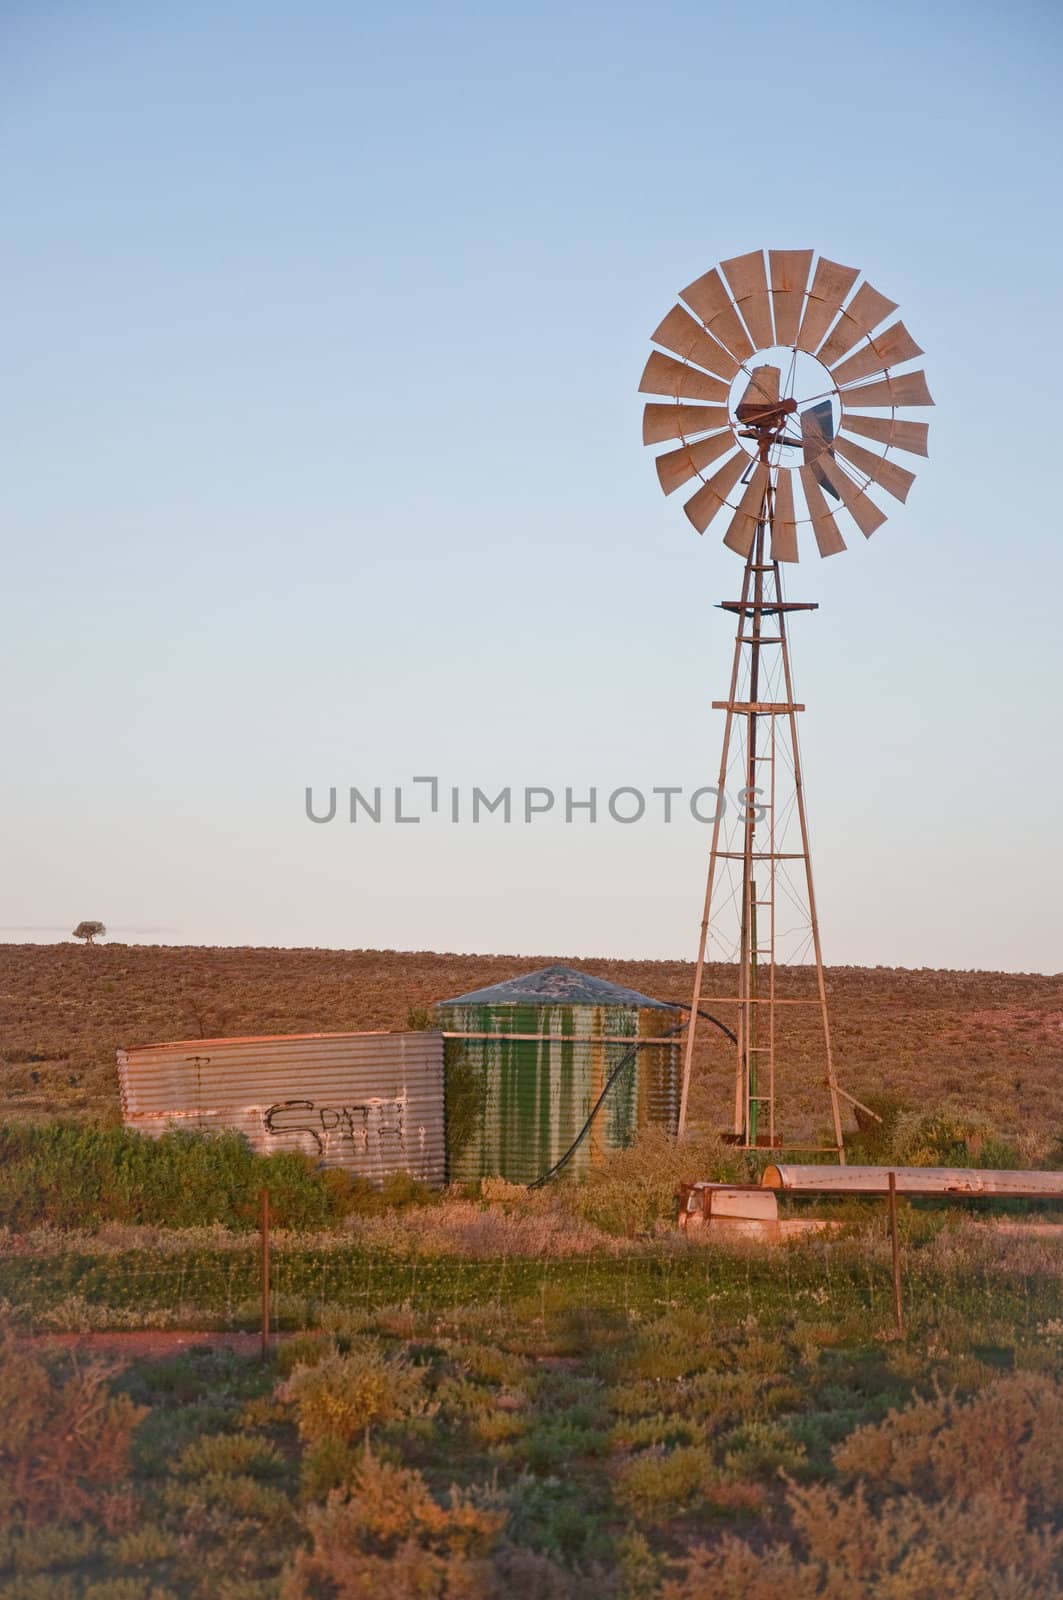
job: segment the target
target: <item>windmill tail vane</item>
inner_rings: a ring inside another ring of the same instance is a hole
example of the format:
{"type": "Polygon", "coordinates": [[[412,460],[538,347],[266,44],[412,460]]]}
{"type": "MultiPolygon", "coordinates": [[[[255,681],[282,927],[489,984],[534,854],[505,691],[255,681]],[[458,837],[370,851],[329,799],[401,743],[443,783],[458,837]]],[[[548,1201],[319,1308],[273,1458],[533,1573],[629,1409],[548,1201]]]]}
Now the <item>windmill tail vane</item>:
{"type": "Polygon", "coordinates": [[[709,963],[724,961],[732,994],[712,994],[713,1003],[736,1007],[734,1141],[742,1146],[822,1150],[845,1162],[842,1101],[854,1101],[840,1086],[833,1047],[812,870],[803,779],[788,635],[788,617],[817,605],[784,599],[781,563],[795,563],[810,534],[821,558],[842,552],[849,522],[868,538],[887,520],[878,493],[905,502],[915,476],[896,456],[927,456],[928,426],[898,413],[933,405],[924,370],[911,366],[924,353],[901,320],[888,321],[898,307],[851,268],[808,250],[772,250],[728,258],[689,284],[655,330],[639,391],[659,398],[644,405],[643,442],[667,447],[654,462],[664,494],[690,488],[683,510],[699,534],[728,511],[722,543],[745,560],[741,596],[721,605],[737,619],[729,697],[712,705],[725,713],[718,791],[737,773],[764,802],[726,829],[720,812],[713,827],[679,1107],[680,1133],[688,1119],[698,1013],[709,963]],[[777,1121],[777,1096],[800,1098],[813,1032],[818,1038],[819,1079],[828,1092],[831,1129],[814,1146],[785,1143],[777,1121]]]}

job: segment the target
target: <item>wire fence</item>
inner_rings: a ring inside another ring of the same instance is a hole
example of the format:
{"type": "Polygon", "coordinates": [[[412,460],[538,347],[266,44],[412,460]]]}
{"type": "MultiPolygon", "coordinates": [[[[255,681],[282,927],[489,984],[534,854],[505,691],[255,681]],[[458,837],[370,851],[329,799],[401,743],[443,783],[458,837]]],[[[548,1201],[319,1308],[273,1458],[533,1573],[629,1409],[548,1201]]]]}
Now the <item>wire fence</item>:
{"type": "MultiPolygon", "coordinates": [[[[855,1241],[801,1248],[726,1250],[709,1247],[697,1252],[537,1258],[522,1257],[388,1256],[344,1244],[322,1250],[276,1243],[271,1251],[268,1300],[270,1326],[278,1332],[310,1331],[338,1313],[369,1313],[402,1306],[418,1317],[477,1309],[501,1323],[512,1320],[572,1325],[588,1314],[632,1321],[654,1318],[679,1306],[701,1311],[722,1325],[754,1320],[890,1324],[894,1309],[889,1244],[884,1238],[860,1248],[855,1241]]],[[[221,1331],[255,1330],[262,1320],[262,1259],[260,1238],[252,1233],[243,1247],[172,1254],[144,1250],[94,1255],[9,1256],[0,1260],[0,1296],[8,1315],[30,1329],[212,1328],[221,1331]]],[[[1031,1335],[1063,1320],[1063,1274],[939,1259],[923,1248],[901,1252],[901,1286],[908,1328],[996,1321],[1031,1335]]]]}

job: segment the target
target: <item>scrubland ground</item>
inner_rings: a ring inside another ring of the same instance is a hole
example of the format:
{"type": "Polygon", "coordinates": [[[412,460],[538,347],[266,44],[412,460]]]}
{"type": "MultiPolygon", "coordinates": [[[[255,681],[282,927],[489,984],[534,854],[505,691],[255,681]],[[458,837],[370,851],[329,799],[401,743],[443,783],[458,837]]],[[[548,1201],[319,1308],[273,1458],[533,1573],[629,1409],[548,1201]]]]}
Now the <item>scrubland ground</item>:
{"type": "Polygon", "coordinates": [[[894,1335],[882,1217],[853,1210],[844,1235],[775,1251],[603,1236],[609,1248],[567,1252],[560,1231],[506,1199],[463,1204],[417,1251],[426,1216],[419,1207],[326,1235],[279,1238],[276,1320],[300,1331],[276,1342],[269,1361],[212,1349],[122,1360],[47,1348],[42,1329],[254,1324],[257,1286],[253,1236],[113,1229],[104,1237],[38,1233],[6,1237],[0,1274],[8,1300],[0,1372],[0,1594],[11,1600],[407,1600],[552,1600],[705,1600],[808,1596],[991,1600],[1061,1595],[1063,1440],[1063,1259],[1054,1243],[1002,1240],[976,1221],[906,1212],[904,1337],[894,1335]],[[508,1255],[474,1253],[506,1234],[508,1255]]]}
{"type": "MultiPolygon", "coordinates": [[[[681,1176],[749,1177],[753,1169],[709,1132],[679,1150],[654,1133],[580,1184],[562,1182],[534,1195],[496,1181],[434,1197],[399,1179],[382,1195],[293,1156],[257,1158],[238,1139],[172,1135],[154,1143],[116,1127],[113,1046],[177,1035],[403,1025],[407,1010],[540,962],[349,952],[0,949],[5,1102],[0,1135],[0,1600],[702,1600],[1063,1600],[1063,1249],[1000,1227],[1017,1207],[902,1205],[904,1334],[896,1333],[882,1206],[850,1200],[829,1207],[837,1231],[774,1249],[684,1238],[671,1227],[672,1195],[681,1176]],[[222,1347],[221,1334],[256,1327],[261,1302],[254,1204],[263,1183],[275,1199],[271,1310],[276,1337],[268,1360],[222,1347]],[[219,1345],[164,1354],[55,1344],[71,1334],[191,1329],[217,1332],[219,1345]]],[[[835,971],[831,981],[849,1087],[880,1100],[885,1120],[862,1134],[870,1159],[998,1163],[1062,1160],[1053,1087],[1062,1001],[1059,979],[835,971]]],[[[664,997],[682,997],[689,975],[681,966],[586,962],[588,969],[664,997]]],[[[730,1064],[706,1049],[696,1102],[709,1128],[730,1064]]]]}
{"type": "MultiPolygon", "coordinates": [[[[553,956],[469,956],[415,952],[57,945],[0,945],[0,1117],[50,1116],[62,1112],[95,1119],[118,1117],[115,1049],[156,1040],[237,1034],[404,1027],[409,1011],[557,960],[663,999],[689,1001],[693,971],[687,963],[586,960],[553,956]]],[[[1063,976],[835,967],[828,974],[836,1055],[843,1084],[859,1098],[885,1091],[918,1108],[957,1107],[1027,1145],[1032,1160],[1059,1121],[1059,1078],[1063,1057],[1063,976]]],[[[796,1006],[785,1008],[789,1032],[780,1053],[780,1109],[787,1137],[804,1139],[822,1126],[826,1113],[815,1010],[796,1006]]],[[[727,1125],[733,1091],[732,1058],[723,1037],[706,1025],[701,1034],[691,1115],[711,1128],[727,1125]]],[[[802,998],[814,993],[808,968],[793,968],[780,976],[781,998],[802,998]]],[[[710,966],[706,976],[706,1004],[735,993],[733,970],[710,966]]],[[[722,1021],[733,1022],[733,1008],[716,1006],[722,1021]]]]}

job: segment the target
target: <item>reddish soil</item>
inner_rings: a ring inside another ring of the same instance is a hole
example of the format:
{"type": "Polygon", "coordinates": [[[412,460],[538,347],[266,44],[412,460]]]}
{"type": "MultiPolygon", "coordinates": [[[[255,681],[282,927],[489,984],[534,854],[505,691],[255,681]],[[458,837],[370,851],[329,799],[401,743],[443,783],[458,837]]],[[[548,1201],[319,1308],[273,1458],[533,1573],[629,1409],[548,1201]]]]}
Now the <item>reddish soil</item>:
{"type": "Polygon", "coordinates": [[[27,1342],[48,1348],[76,1350],[125,1356],[130,1359],[151,1356],[163,1356],[191,1348],[227,1349],[243,1355],[255,1355],[261,1351],[261,1337],[259,1333],[167,1330],[126,1330],[79,1333],[49,1333],[32,1336],[27,1342]]]}
{"type": "MultiPolygon", "coordinates": [[[[261,1353],[261,1335],[257,1332],[143,1329],[87,1332],[50,1332],[26,1336],[25,1343],[41,1348],[77,1351],[121,1357],[129,1360],[167,1356],[193,1349],[228,1350],[245,1357],[258,1357],[261,1353]]],[[[306,1337],[306,1333],[277,1332],[270,1335],[270,1349],[294,1337],[306,1337]]]]}

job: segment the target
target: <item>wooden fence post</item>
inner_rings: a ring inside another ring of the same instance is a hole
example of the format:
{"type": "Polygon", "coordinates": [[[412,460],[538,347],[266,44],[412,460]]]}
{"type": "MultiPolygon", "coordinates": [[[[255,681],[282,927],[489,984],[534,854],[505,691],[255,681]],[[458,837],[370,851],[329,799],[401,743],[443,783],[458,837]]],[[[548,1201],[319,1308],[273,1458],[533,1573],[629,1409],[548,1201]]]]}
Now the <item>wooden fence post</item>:
{"type": "Polygon", "coordinates": [[[263,1188],[260,1193],[261,1288],[261,1351],[263,1359],[267,1358],[269,1353],[270,1327],[270,1205],[268,1188],[263,1188]]]}
{"type": "Polygon", "coordinates": [[[896,1182],[896,1173],[892,1170],[888,1173],[889,1193],[889,1224],[891,1244],[893,1292],[896,1328],[898,1335],[903,1334],[903,1311],[902,1306],[896,1182]]]}

